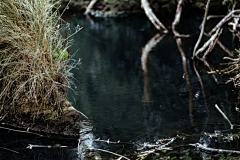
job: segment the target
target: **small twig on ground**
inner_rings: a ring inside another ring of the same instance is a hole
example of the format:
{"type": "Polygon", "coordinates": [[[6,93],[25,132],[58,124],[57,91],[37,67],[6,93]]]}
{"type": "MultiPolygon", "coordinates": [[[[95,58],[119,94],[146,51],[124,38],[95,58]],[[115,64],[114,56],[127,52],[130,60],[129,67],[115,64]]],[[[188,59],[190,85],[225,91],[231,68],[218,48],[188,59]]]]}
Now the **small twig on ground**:
{"type": "Polygon", "coordinates": [[[231,150],[219,149],[212,148],[208,147],[206,147],[203,145],[199,143],[194,143],[196,144],[189,144],[190,146],[194,146],[195,147],[203,150],[212,152],[225,153],[229,153],[240,154],[240,151],[231,150]]]}
{"type": "Polygon", "coordinates": [[[101,149],[91,148],[90,149],[90,150],[101,151],[102,152],[109,153],[115,155],[119,157],[121,157],[127,160],[131,160],[130,159],[124,156],[110,151],[101,149]]]}
{"type": "Polygon", "coordinates": [[[204,33],[204,30],[206,21],[209,8],[210,2],[212,0],[208,0],[206,6],[204,17],[203,21],[201,25],[201,31],[198,39],[195,45],[193,53],[193,59],[196,55],[196,52],[199,45],[201,41],[202,37],[204,33]]]}
{"type": "Polygon", "coordinates": [[[229,124],[231,129],[233,129],[234,126],[228,118],[221,110],[218,106],[219,105],[215,104],[215,107],[222,115],[229,124]]]}
{"type": "Polygon", "coordinates": [[[91,0],[91,1],[87,7],[85,13],[84,11],[84,15],[86,15],[91,11],[95,4],[96,4],[97,0],[91,0]]]}
{"type": "Polygon", "coordinates": [[[168,33],[168,32],[167,28],[163,25],[153,12],[152,9],[151,9],[149,4],[147,0],[141,0],[141,4],[143,9],[144,9],[146,15],[151,22],[155,27],[156,29],[160,30],[164,29],[163,30],[164,33],[168,33]]]}

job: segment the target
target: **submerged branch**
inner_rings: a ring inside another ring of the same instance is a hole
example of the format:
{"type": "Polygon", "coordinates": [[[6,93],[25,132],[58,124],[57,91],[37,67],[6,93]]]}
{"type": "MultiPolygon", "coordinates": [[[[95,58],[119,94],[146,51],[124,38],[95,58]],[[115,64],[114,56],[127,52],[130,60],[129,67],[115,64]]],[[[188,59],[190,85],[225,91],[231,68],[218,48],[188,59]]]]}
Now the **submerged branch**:
{"type": "Polygon", "coordinates": [[[229,153],[240,154],[240,151],[231,150],[219,149],[218,149],[207,147],[199,143],[194,143],[196,144],[189,144],[190,146],[194,146],[195,147],[203,150],[212,152],[225,153],[229,153]]]}
{"type": "Polygon", "coordinates": [[[218,106],[219,105],[215,104],[215,107],[222,115],[229,124],[230,125],[230,129],[233,129],[234,126],[228,118],[221,110],[218,106]]]}
{"type": "Polygon", "coordinates": [[[124,156],[110,151],[101,149],[91,148],[90,150],[100,151],[103,152],[112,154],[117,156],[121,158],[123,158],[127,160],[131,160],[130,159],[124,156]]]}

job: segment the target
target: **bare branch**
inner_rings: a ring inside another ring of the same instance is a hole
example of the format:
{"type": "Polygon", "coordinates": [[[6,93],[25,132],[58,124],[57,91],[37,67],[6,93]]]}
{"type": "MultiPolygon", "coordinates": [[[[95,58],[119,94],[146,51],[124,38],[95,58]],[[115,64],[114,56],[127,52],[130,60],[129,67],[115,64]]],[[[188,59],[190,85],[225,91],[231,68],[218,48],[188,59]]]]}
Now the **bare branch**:
{"type": "Polygon", "coordinates": [[[231,129],[233,129],[234,126],[228,118],[221,110],[218,106],[219,105],[215,104],[215,107],[222,115],[229,124],[231,129]]]}
{"type": "Polygon", "coordinates": [[[91,0],[91,1],[87,7],[86,11],[83,13],[86,15],[91,11],[95,4],[96,4],[97,0],[91,0]]]}
{"type": "Polygon", "coordinates": [[[176,25],[179,24],[182,12],[182,8],[183,0],[179,0],[178,3],[176,11],[175,18],[172,24],[172,32],[173,32],[175,37],[189,37],[189,35],[180,35],[179,32],[176,31],[176,25]]]}
{"type": "Polygon", "coordinates": [[[131,160],[130,159],[126,157],[116,153],[109,151],[101,149],[91,148],[90,150],[102,151],[103,152],[112,154],[118,156],[127,160],[131,160]]]}
{"type": "Polygon", "coordinates": [[[232,11],[228,14],[214,27],[209,33],[209,35],[212,35],[214,31],[215,32],[218,28],[221,28],[223,24],[230,20],[231,19],[233,14],[238,13],[240,13],[240,10],[234,10],[232,11]]]}
{"type": "Polygon", "coordinates": [[[210,2],[212,0],[208,0],[206,6],[206,8],[203,21],[202,24],[201,31],[198,39],[195,45],[193,53],[193,57],[197,56],[196,55],[196,51],[201,41],[202,37],[204,33],[204,30],[207,16],[209,8],[210,2]]]}
{"type": "Polygon", "coordinates": [[[159,20],[153,12],[152,9],[151,9],[149,4],[147,0],[141,0],[141,4],[143,9],[144,9],[145,13],[146,14],[148,18],[155,27],[157,30],[162,30],[162,28],[164,33],[168,33],[168,30],[166,28],[159,20]]]}
{"type": "Polygon", "coordinates": [[[194,146],[195,147],[203,150],[212,152],[225,153],[229,153],[240,154],[240,151],[230,150],[220,149],[216,149],[208,147],[205,146],[199,143],[194,143],[196,144],[189,144],[190,146],[194,146]]]}

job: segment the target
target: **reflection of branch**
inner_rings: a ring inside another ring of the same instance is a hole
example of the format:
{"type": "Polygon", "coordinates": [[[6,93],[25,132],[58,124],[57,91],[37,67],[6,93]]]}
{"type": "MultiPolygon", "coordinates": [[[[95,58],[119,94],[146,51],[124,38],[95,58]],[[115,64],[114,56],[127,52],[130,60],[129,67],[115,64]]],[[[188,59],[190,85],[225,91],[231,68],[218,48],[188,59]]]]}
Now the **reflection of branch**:
{"type": "Polygon", "coordinates": [[[201,41],[202,37],[204,33],[204,30],[207,16],[209,8],[210,2],[212,0],[208,0],[206,6],[206,8],[203,21],[202,24],[201,31],[198,39],[195,45],[193,53],[193,57],[195,57],[196,51],[201,41]]]}
{"type": "Polygon", "coordinates": [[[159,30],[163,29],[164,34],[165,33],[169,32],[168,31],[166,28],[159,20],[153,12],[149,5],[148,1],[146,0],[141,0],[141,4],[143,9],[144,9],[146,15],[151,22],[155,27],[155,28],[159,30]]]}
{"type": "Polygon", "coordinates": [[[94,20],[87,14],[86,13],[86,17],[89,21],[92,26],[94,24],[94,20]]]}
{"type": "Polygon", "coordinates": [[[144,93],[143,98],[144,102],[148,103],[152,102],[151,101],[149,90],[149,78],[148,74],[144,74],[144,93]]]}
{"type": "Polygon", "coordinates": [[[203,150],[212,152],[225,153],[229,153],[240,154],[240,151],[231,150],[219,149],[210,148],[203,145],[199,143],[194,143],[196,144],[189,144],[190,146],[194,146],[195,147],[203,150]]]}
{"type": "Polygon", "coordinates": [[[196,67],[196,62],[194,59],[193,64],[194,70],[196,74],[200,84],[202,92],[206,107],[207,111],[208,112],[209,112],[208,105],[207,104],[205,91],[201,76],[200,75],[196,67]]]}
{"type": "Polygon", "coordinates": [[[188,87],[189,97],[189,113],[190,117],[191,125],[194,126],[193,108],[193,96],[192,89],[190,81],[190,77],[188,71],[186,60],[186,57],[184,52],[182,48],[182,43],[180,38],[177,38],[176,40],[179,52],[181,53],[182,62],[185,75],[186,81],[188,87]]]}
{"type": "Polygon", "coordinates": [[[143,72],[146,73],[148,72],[147,66],[147,62],[148,56],[151,50],[165,37],[165,35],[164,33],[161,37],[160,34],[157,34],[153,37],[152,37],[144,47],[142,50],[141,60],[142,68],[143,72]]]}
{"type": "Polygon", "coordinates": [[[183,0],[179,0],[178,3],[178,5],[176,11],[175,18],[172,24],[172,32],[174,33],[175,37],[189,37],[189,35],[180,35],[179,32],[176,31],[176,26],[180,21],[182,10],[182,8],[183,0]]]}

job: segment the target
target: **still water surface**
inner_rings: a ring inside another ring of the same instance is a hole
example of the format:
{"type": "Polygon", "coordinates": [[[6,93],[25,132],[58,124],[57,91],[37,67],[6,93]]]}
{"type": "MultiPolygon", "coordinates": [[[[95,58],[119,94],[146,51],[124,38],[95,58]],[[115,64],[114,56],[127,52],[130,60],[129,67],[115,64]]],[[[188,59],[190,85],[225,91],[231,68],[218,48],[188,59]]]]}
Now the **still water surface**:
{"type": "MultiPolygon", "coordinates": [[[[236,97],[230,87],[222,84],[223,80],[219,77],[219,83],[216,83],[214,79],[205,72],[210,70],[199,63],[204,87],[203,91],[193,68],[191,57],[193,48],[198,36],[198,27],[201,21],[200,17],[187,17],[181,31],[192,34],[192,38],[183,39],[183,49],[186,55],[186,62],[187,72],[183,68],[183,63],[182,58],[175,40],[172,34],[166,35],[155,47],[148,55],[144,64],[142,62],[142,51],[144,47],[157,32],[144,15],[138,15],[123,18],[109,19],[95,19],[93,23],[84,17],[77,17],[70,20],[71,27],[79,24],[83,29],[74,37],[74,45],[71,49],[72,53],[76,51],[76,59],[81,58],[82,64],[78,70],[73,70],[76,80],[76,87],[73,92],[69,91],[69,97],[75,107],[86,115],[92,120],[93,126],[93,133],[96,138],[99,137],[104,140],[110,139],[112,141],[132,141],[137,142],[153,141],[164,137],[175,136],[179,133],[197,134],[205,132],[212,132],[219,129],[229,129],[229,126],[214,106],[216,103],[228,115],[233,123],[237,123],[238,119],[234,108],[236,97]],[[195,18],[195,23],[190,25],[191,18],[195,18]],[[147,72],[143,72],[143,67],[147,67],[147,72]]],[[[224,55],[223,51],[217,47],[210,57],[210,63],[217,68],[224,55]]],[[[224,33],[225,39],[223,39],[224,44],[231,48],[231,39],[227,38],[229,33],[224,33]]]]}
{"type": "MultiPolygon", "coordinates": [[[[73,69],[75,86],[72,86],[73,90],[69,90],[69,98],[74,107],[89,117],[93,126],[92,134],[94,138],[99,138],[105,140],[143,143],[147,141],[151,142],[160,138],[175,136],[178,134],[200,134],[204,132],[213,132],[220,129],[229,129],[229,125],[214,107],[216,103],[230,119],[234,123],[239,122],[239,115],[237,115],[234,108],[237,99],[231,87],[221,84],[222,80],[219,79],[220,83],[216,83],[212,77],[206,74],[207,68],[200,64],[198,69],[200,70],[204,86],[204,92],[194,71],[192,62],[190,58],[198,33],[196,32],[201,22],[201,17],[196,16],[190,17],[186,17],[186,21],[178,28],[184,33],[191,33],[193,37],[182,40],[183,49],[186,55],[186,65],[184,69],[182,58],[173,35],[168,34],[154,47],[152,51],[143,55],[142,52],[149,41],[157,32],[144,15],[136,15],[122,18],[108,19],[94,19],[93,23],[84,17],[68,17],[67,20],[74,31],[74,26],[80,25],[84,28],[74,37],[74,44],[71,48],[71,52],[76,54],[75,59],[81,58],[81,64],[79,69],[73,69]],[[194,23],[189,23],[194,19],[194,23]]],[[[77,149],[77,141],[73,140],[68,140],[67,144],[72,147],[65,149],[53,149],[41,148],[30,150],[25,148],[30,144],[49,145],[62,144],[66,140],[43,138],[22,133],[17,133],[1,130],[0,135],[0,159],[36,159],[40,160],[53,159],[78,159],[77,157],[81,156],[77,149]],[[17,153],[2,148],[3,147],[19,152],[17,153]]],[[[215,67],[217,67],[225,53],[219,48],[216,48],[210,57],[211,64],[215,67]]],[[[99,143],[95,142],[95,147],[103,148],[108,150],[115,151],[122,147],[111,146],[105,143],[99,143]]],[[[227,47],[231,47],[231,38],[228,33],[224,33],[225,35],[223,41],[227,47]]],[[[229,144],[221,145],[221,147],[238,149],[238,142],[233,145],[229,144]]],[[[196,138],[194,142],[200,142],[196,138]]]]}

